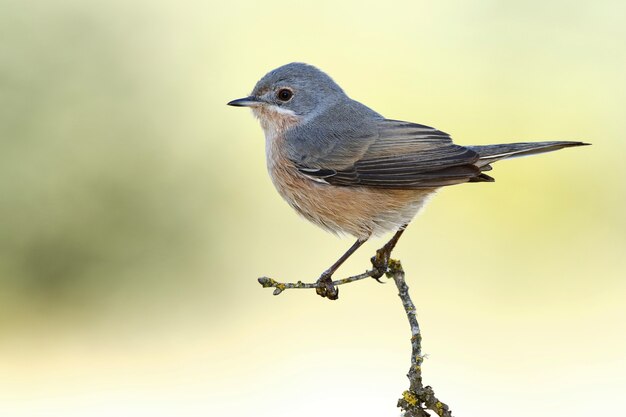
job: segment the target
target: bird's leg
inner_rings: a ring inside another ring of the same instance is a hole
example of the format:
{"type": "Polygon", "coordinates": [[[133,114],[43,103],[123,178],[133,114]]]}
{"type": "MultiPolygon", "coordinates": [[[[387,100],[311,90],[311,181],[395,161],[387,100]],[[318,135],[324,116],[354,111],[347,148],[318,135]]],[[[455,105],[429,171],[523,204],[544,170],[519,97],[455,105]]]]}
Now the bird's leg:
{"type": "Polygon", "coordinates": [[[370,259],[375,270],[375,271],[371,276],[379,282],[382,282],[378,279],[383,276],[387,271],[392,250],[393,250],[399,239],[403,233],[407,225],[405,225],[400,228],[388,242],[381,248],[376,251],[376,255],[370,259]]]}
{"type": "Polygon", "coordinates": [[[331,300],[336,300],[338,297],[338,289],[332,283],[332,275],[355,251],[367,241],[367,238],[363,239],[358,239],[333,265],[323,272],[317,282],[318,286],[315,288],[318,295],[329,298],[331,300]]]}

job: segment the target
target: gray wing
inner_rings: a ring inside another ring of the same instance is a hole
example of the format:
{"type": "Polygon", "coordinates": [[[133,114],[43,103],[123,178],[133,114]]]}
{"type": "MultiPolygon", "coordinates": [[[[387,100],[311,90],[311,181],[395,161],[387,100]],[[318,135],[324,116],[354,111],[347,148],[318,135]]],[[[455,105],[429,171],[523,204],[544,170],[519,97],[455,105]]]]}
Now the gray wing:
{"type": "MultiPolygon", "coordinates": [[[[315,158],[303,158],[299,161],[294,161],[301,172],[314,179],[341,186],[362,186],[395,189],[413,189],[437,187],[465,182],[484,181],[492,181],[490,177],[481,173],[481,169],[473,164],[480,158],[475,151],[452,143],[449,135],[434,128],[418,124],[381,118],[376,120],[357,137],[342,137],[338,142],[351,146],[348,152],[335,153],[331,150],[327,155],[320,155],[315,158]]],[[[341,149],[341,144],[334,147],[341,149]]]]}

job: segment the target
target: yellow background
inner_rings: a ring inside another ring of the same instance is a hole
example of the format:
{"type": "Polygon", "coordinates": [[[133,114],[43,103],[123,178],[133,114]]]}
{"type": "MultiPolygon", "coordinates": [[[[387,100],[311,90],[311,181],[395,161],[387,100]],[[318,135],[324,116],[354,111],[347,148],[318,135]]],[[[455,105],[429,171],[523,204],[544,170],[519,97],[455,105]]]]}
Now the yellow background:
{"type": "MultiPolygon", "coordinates": [[[[626,7],[623,1],[428,2],[358,1],[46,1],[0,0],[0,416],[397,416],[396,399],[407,386],[409,329],[394,286],[370,280],[342,287],[339,302],[326,302],[310,292],[292,291],[275,298],[255,282],[259,275],[311,282],[353,242],[335,238],[300,219],[277,195],[265,171],[263,133],[249,111],[225,106],[226,101],[248,95],[258,78],[277,66],[294,61],[311,62],[327,72],[353,97],[389,117],[437,126],[463,145],[536,140],[586,140],[594,146],[496,164],[494,184],[470,184],[442,190],[406,232],[394,255],[402,259],[423,329],[424,379],[458,416],[562,416],[619,415],[626,413],[626,214],[626,7]]],[[[360,273],[381,241],[370,242],[337,275],[360,273]]]]}

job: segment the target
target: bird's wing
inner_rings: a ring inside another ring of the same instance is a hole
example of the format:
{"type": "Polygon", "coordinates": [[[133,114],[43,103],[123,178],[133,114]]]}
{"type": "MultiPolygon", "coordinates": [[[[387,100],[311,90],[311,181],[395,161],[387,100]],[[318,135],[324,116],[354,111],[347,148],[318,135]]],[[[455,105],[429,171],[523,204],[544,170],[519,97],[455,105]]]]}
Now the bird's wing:
{"type": "Polygon", "coordinates": [[[304,161],[294,161],[301,172],[314,179],[341,186],[362,186],[395,189],[413,189],[437,187],[471,181],[489,181],[490,177],[482,174],[480,169],[473,164],[478,160],[478,154],[470,149],[453,144],[449,135],[434,128],[418,124],[380,118],[370,129],[366,140],[356,137],[341,137],[340,142],[359,143],[359,149],[352,156],[343,154],[340,164],[332,153],[304,161]],[[372,127],[376,134],[371,134],[372,127]]]}

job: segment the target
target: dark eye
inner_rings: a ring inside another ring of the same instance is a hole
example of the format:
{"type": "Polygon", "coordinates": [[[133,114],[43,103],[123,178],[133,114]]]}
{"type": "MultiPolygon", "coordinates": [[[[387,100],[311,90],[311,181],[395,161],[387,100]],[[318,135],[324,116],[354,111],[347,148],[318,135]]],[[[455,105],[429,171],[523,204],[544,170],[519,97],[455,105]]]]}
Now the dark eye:
{"type": "Polygon", "coordinates": [[[277,96],[279,100],[284,101],[288,101],[292,98],[293,94],[293,93],[291,90],[287,89],[282,89],[278,91],[277,96]]]}

